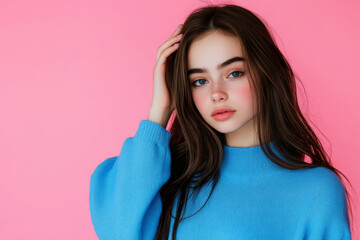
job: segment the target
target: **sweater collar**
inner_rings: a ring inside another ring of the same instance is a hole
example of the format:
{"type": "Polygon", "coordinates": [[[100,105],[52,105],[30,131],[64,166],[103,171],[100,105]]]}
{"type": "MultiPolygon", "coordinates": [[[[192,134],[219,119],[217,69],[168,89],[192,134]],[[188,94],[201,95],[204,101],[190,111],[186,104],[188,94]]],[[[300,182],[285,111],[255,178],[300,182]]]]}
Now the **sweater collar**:
{"type": "MultiPolygon", "coordinates": [[[[272,175],[277,172],[284,170],[284,169],[272,162],[265,154],[262,150],[260,145],[249,147],[232,147],[224,144],[224,156],[220,168],[221,175],[234,177],[239,178],[260,178],[264,176],[272,175]]],[[[272,151],[279,157],[285,159],[283,155],[282,156],[276,147],[275,141],[271,141],[269,144],[272,151]]]]}

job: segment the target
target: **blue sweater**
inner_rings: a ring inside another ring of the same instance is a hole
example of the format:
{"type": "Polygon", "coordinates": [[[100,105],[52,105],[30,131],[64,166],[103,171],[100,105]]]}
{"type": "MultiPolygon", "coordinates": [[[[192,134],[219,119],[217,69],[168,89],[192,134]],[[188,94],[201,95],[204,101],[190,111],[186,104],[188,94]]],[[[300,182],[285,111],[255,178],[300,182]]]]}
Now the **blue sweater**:
{"type": "MultiPolygon", "coordinates": [[[[289,170],[282,168],[271,162],[261,150],[260,146],[241,148],[224,146],[224,158],[220,167],[220,177],[213,193],[203,209],[193,216],[182,221],[178,228],[176,240],[234,239],[241,240],[304,240],[346,240],[351,239],[344,186],[335,173],[323,167],[301,170],[289,170]]],[[[91,175],[89,199],[91,218],[96,233],[100,240],[137,239],[154,239],[160,217],[162,206],[159,189],[169,179],[171,159],[169,144],[171,133],[158,124],[147,120],[141,120],[135,136],[127,138],[124,142],[119,156],[109,158],[100,163],[91,175]]],[[[203,206],[211,190],[211,184],[207,183],[195,200],[192,196],[188,201],[185,212],[185,217],[192,215],[203,206]]],[[[285,159],[276,149],[272,141],[270,146],[280,158],[285,159]]],[[[172,217],[169,238],[170,240],[174,220],[172,217]]],[[[172,216],[176,214],[175,203],[172,216]]]]}

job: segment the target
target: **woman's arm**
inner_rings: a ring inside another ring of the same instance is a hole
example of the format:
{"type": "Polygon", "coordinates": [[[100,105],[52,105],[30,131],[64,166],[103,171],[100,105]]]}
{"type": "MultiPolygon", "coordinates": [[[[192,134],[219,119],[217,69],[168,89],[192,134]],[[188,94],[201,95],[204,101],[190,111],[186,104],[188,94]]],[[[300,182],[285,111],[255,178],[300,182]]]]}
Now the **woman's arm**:
{"type": "Polygon", "coordinates": [[[325,168],[320,167],[317,173],[317,181],[313,183],[312,200],[311,206],[308,210],[308,220],[305,239],[310,240],[322,239],[331,240],[351,240],[348,211],[346,200],[345,189],[341,181],[335,173],[325,168]]]}
{"type": "Polygon", "coordinates": [[[169,146],[171,134],[159,124],[146,120],[141,120],[137,131],[134,137],[129,137],[124,141],[120,155],[116,157],[109,158],[98,165],[91,176],[90,183],[90,192],[89,197],[91,218],[96,233],[101,240],[112,239],[151,239],[156,232],[161,212],[161,199],[158,192],[161,187],[170,177],[170,172],[171,156],[169,146]],[[144,236],[144,234],[150,234],[150,236],[144,236]]]}

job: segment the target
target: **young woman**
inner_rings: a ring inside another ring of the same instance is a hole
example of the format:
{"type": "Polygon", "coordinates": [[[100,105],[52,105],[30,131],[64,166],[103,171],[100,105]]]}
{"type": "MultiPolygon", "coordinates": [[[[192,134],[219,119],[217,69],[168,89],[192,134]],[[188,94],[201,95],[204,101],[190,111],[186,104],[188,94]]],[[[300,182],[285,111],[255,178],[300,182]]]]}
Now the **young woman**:
{"type": "Polygon", "coordinates": [[[273,239],[312,240],[325,239],[330,240],[351,239],[348,209],[348,192],[340,179],[339,170],[333,167],[319,140],[300,111],[297,100],[295,78],[290,66],[277,47],[271,35],[262,21],[251,11],[235,5],[219,5],[204,7],[193,11],[183,24],[158,49],[154,74],[153,99],[147,120],[141,120],[135,136],[125,139],[120,155],[105,160],[92,172],[90,184],[90,209],[92,221],[99,239],[223,239],[273,239]],[[165,129],[173,112],[174,118],[169,131],[165,129]]]}

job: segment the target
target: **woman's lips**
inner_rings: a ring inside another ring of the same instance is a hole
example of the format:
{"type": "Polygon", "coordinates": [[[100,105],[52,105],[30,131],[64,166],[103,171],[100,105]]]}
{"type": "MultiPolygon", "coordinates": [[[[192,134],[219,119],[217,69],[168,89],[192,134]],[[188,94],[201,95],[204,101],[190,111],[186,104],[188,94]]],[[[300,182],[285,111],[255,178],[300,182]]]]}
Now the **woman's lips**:
{"type": "Polygon", "coordinates": [[[219,107],[217,108],[212,112],[212,116],[215,116],[213,115],[220,113],[227,112],[236,111],[228,107],[219,107]]]}
{"type": "Polygon", "coordinates": [[[227,119],[231,117],[235,112],[236,111],[229,111],[221,113],[220,113],[213,115],[213,117],[215,120],[222,121],[227,119]]]}

